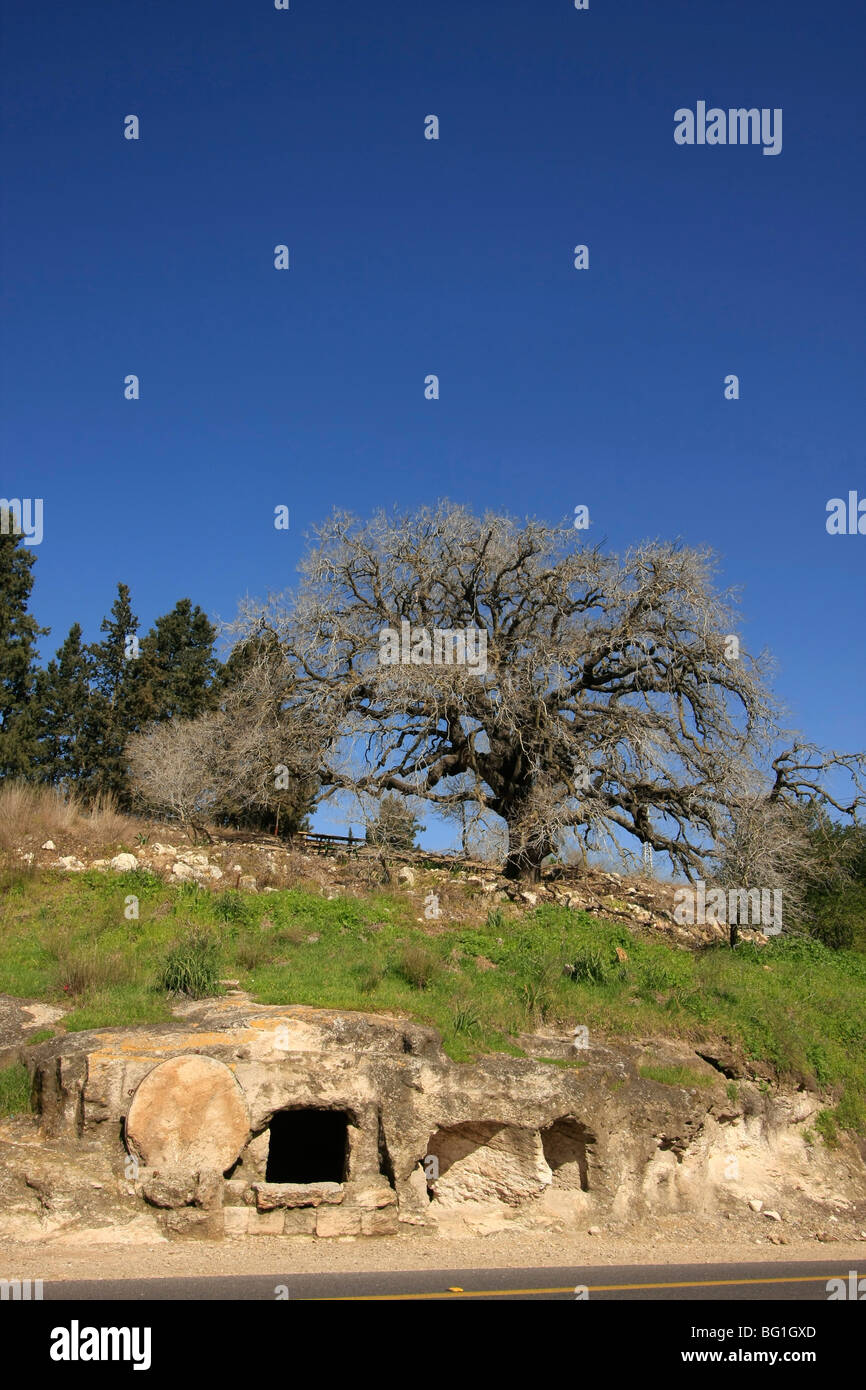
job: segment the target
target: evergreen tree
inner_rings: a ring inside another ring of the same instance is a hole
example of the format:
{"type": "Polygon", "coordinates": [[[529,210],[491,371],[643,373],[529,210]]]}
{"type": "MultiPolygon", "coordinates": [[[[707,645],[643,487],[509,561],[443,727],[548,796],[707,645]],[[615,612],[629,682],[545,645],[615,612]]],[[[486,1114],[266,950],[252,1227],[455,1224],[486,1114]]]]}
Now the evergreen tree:
{"type": "Polygon", "coordinates": [[[220,707],[228,712],[232,721],[268,730],[267,738],[261,740],[270,746],[271,756],[267,782],[267,793],[241,807],[229,799],[221,808],[225,821],[229,824],[268,831],[287,837],[311,828],[310,818],[321,790],[318,776],[300,773],[297,755],[298,728],[292,716],[293,690],[283,651],[275,634],[264,629],[235,646],[219,670],[217,696],[220,707]],[[274,776],[281,765],[286,771],[274,776]]]}
{"type": "Polygon", "coordinates": [[[168,613],[160,617],[142,641],[140,656],[133,673],[136,690],[136,709],[143,722],[171,718],[193,718],[215,705],[217,696],[215,685],[219,664],[213,651],[217,631],[197,604],[194,608],[189,598],[184,598],[168,613]]]}
{"type": "Polygon", "coordinates": [[[33,583],[32,569],[36,556],[24,545],[21,533],[15,530],[14,516],[5,508],[0,511],[0,776],[23,777],[33,776],[37,756],[36,721],[33,700],[36,671],[35,664],[37,638],[50,630],[39,626],[27,610],[33,583]]]}
{"type": "Polygon", "coordinates": [[[383,848],[395,850],[413,850],[417,848],[416,838],[421,828],[417,818],[405,801],[403,797],[396,793],[387,793],[380,800],[376,816],[369,822],[367,830],[368,841],[383,848]]]}
{"type": "Polygon", "coordinates": [[[81,625],[75,622],[62,646],[44,670],[37,672],[36,697],[39,739],[39,771],[44,780],[67,787],[85,783],[91,775],[94,752],[90,700],[92,657],[81,641],[81,625]]]}
{"type": "Polygon", "coordinates": [[[142,721],[141,684],[133,672],[138,660],[136,642],[139,620],[132,610],[128,585],[119,583],[117,596],[109,616],[103,619],[100,630],[105,634],[104,641],[89,646],[88,653],[92,660],[93,684],[90,705],[90,741],[93,752],[93,764],[87,784],[94,795],[113,794],[122,806],[130,804],[126,782],[126,761],[124,751],[127,740],[139,728],[142,721]]]}

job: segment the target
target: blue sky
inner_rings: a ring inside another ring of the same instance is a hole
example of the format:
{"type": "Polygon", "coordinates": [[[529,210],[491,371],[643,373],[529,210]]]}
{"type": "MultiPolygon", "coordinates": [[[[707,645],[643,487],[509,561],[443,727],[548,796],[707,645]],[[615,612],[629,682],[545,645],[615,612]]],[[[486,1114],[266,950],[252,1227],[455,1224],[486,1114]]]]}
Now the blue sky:
{"type": "Polygon", "coordinates": [[[46,536],[37,551],[33,612],[53,630],[40,649],[50,656],[76,619],[92,639],[121,579],[129,584],[144,627],[186,594],[215,617],[231,618],[240,595],[291,586],[306,529],[337,505],[366,515],[382,503],[411,506],[440,497],[556,521],[589,504],[594,538],[617,550],[650,536],[717,548],[726,583],[742,586],[746,643],[772,649],[792,723],[826,746],[863,746],[865,536],[827,536],[826,501],[866,487],[864,460],[864,11],[854,3],[748,0],[713,7],[690,0],[595,0],[581,13],[568,0],[294,1],[286,13],[265,0],[166,0],[50,6],[7,0],[2,65],[3,250],[2,495],[44,498],[46,536]],[[757,147],[680,147],[673,142],[674,111],[702,100],[721,107],[783,108],[783,152],[769,158],[757,147]],[[275,244],[290,246],[291,270],[273,269],[275,244]],[[291,531],[273,530],[275,505],[290,507],[291,531]],[[123,400],[126,374],[140,376],[141,400],[123,400]],[[574,270],[572,247],[589,245],[590,269],[574,270]],[[141,139],[123,139],[124,116],[139,115],[141,139]],[[424,400],[426,374],[440,376],[440,400],[424,400]],[[726,374],[739,375],[740,400],[723,399],[726,374]],[[424,140],[424,116],[439,116],[440,140],[424,140]]]}

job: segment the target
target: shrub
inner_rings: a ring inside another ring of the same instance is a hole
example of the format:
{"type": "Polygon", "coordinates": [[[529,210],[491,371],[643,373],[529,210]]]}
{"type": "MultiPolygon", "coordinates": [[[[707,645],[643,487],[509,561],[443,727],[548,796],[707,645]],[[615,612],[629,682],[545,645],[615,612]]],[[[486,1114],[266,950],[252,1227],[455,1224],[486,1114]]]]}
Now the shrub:
{"type": "Polygon", "coordinates": [[[605,985],[617,978],[622,978],[625,973],[615,956],[612,960],[609,953],[597,945],[587,944],[580,948],[570,964],[566,965],[565,970],[575,983],[583,983],[595,985],[605,985]]]}
{"type": "Polygon", "coordinates": [[[822,1109],[815,1117],[814,1128],[821,1136],[826,1146],[831,1149],[839,1147],[839,1140],[836,1119],[832,1111],[828,1109],[822,1109]]]}
{"type": "Polygon", "coordinates": [[[245,921],[249,911],[249,902],[239,890],[229,889],[214,896],[212,907],[213,915],[219,920],[225,923],[236,923],[245,921]]]}
{"type": "Polygon", "coordinates": [[[396,973],[414,989],[425,989],[431,983],[440,970],[440,961],[421,945],[410,945],[403,950],[396,964],[396,973]]]}
{"type": "Polygon", "coordinates": [[[218,941],[208,932],[194,929],[172,948],[165,961],[160,974],[160,985],[166,992],[181,994],[193,999],[204,998],[218,993],[219,979],[221,964],[221,950],[218,941]]]}

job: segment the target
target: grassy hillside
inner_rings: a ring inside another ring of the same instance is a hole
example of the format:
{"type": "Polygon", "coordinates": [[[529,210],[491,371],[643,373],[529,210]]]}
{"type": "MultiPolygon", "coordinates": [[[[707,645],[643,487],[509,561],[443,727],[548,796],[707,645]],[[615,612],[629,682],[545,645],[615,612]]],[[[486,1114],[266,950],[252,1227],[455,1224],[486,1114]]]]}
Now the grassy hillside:
{"type": "Polygon", "coordinates": [[[584,914],[548,905],[522,915],[512,908],[493,908],[482,926],[418,922],[418,905],[403,892],[328,899],[296,889],[257,895],[169,884],[142,869],[128,874],[87,873],[62,878],[48,873],[9,871],[0,885],[0,990],[70,1008],[62,1024],[68,1030],[156,1022],[171,1018],[172,986],[198,995],[220,992],[219,978],[236,979],[257,1001],[403,1013],[440,1029],[447,1052],[458,1061],[488,1050],[518,1051],[516,1036],[545,1022],[623,1039],[665,1034],[709,1046],[724,1042],[766,1075],[819,1087],[828,1098],[821,1126],[831,1140],[835,1123],[866,1134],[866,957],[859,951],[832,951],[813,940],[776,938],[760,949],[745,943],[732,953],[725,945],[691,953],[584,914]],[[139,919],[126,920],[127,898],[138,898],[139,919]]]}

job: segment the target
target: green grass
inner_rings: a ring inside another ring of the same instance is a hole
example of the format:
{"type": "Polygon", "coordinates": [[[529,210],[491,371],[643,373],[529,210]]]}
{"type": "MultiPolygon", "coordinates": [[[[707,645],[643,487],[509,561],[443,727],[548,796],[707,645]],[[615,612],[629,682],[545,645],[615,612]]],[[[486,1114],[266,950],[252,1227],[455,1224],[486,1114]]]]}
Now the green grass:
{"type": "Polygon", "coordinates": [[[27,1068],[19,1063],[0,1069],[0,1117],[29,1111],[31,1083],[27,1068]]]}
{"type": "MultiPolygon", "coordinates": [[[[6,992],[67,1007],[66,1030],[162,1022],[171,1017],[172,989],[213,992],[218,978],[229,975],[260,1002],[397,1013],[438,1028],[448,1055],[461,1062],[487,1050],[517,1053],[516,1036],[545,1025],[589,1028],[590,1058],[594,1035],[616,1038],[668,1036],[701,1046],[722,1041],[787,1082],[818,1088],[835,1127],[866,1134],[866,954],[853,950],[834,951],[809,938],[774,938],[762,949],[743,942],[733,953],[725,945],[691,953],[578,912],[548,905],[507,922],[495,908],[481,927],[454,926],[433,936],[417,921],[418,905],[403,892],[330,900],[295,888],[262,896],[165,883],[138,870],[126,875],[83,874],[61,879],[45,873],[12,878],[0,900],[0,974],[6,992]],[[139,899],[139,919],[125,919],[125,898],[134,893],[139,899]]],[[[824,1120],[816,1130],[829,1143],[834,1132],[824,1120]]]]}

